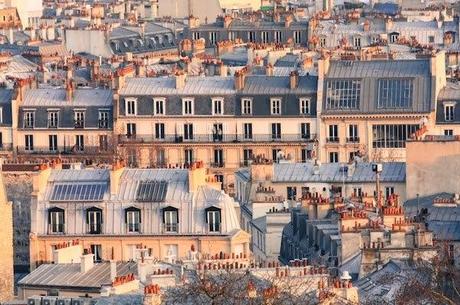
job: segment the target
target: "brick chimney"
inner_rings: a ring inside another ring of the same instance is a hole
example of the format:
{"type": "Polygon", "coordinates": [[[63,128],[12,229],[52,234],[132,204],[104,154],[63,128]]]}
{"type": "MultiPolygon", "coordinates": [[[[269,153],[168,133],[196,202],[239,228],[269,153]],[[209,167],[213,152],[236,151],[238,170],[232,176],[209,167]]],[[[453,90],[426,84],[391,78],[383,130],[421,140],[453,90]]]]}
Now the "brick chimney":
{"type": "Polygon", "coordinates": [[[66,84],[66,98],[67,102],[71,102],[73,99],[74,92],[73,83],[70,81],[69,80],[66,84]]]}
{"type": "Polygon", "coordinates": [[[235,88],[237,90],[243,90],[243,89],[245,85],[245,80],[247,71],[247,67],[235,72],[234,78],[235,88]]]}
{"type": "Polygon", "coordinates": [[[289,82],[291,91],[292,90],[297,88],[299,83],[299,75],[298,71],[292,71],[289,76],[289,82]]]}

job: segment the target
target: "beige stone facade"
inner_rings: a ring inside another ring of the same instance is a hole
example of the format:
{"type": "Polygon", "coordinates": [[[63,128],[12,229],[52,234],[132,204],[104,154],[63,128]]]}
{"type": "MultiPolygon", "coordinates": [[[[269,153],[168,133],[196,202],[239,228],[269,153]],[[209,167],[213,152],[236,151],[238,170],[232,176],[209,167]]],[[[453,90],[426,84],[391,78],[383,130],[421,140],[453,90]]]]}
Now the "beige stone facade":
{"type": "Polygon", "coordinates": [[[0,255],[1,259],[0,268],[0,302],[11,300],[13,297],[13,283],[14,279],[13,272],[13,225],[12,206],[10,202],[8,202],[5,189],[3,183],[2,175],[0,173],[0,222],[2,226],[0,237],[0,255]]]}

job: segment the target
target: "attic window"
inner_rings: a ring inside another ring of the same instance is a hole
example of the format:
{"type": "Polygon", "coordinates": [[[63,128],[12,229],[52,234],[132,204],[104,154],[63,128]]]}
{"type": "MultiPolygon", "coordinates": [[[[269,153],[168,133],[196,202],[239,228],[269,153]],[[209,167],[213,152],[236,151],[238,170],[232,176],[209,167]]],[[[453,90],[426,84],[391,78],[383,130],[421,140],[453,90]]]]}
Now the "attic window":
{"type": "Polygon", "coordinates": [[[92,183],[72,184],[68,184],[56,184],[53,189],[50,201],[102,201],[104,194],[107,190],[107,183],[92,183]]]}
{"type": "Polygon", "coordinates": [[[136,196],[136,201],[141,202],[164,202],[168,186],[168,182],[164,181],[141,181],[137,189],[136,196]]]}

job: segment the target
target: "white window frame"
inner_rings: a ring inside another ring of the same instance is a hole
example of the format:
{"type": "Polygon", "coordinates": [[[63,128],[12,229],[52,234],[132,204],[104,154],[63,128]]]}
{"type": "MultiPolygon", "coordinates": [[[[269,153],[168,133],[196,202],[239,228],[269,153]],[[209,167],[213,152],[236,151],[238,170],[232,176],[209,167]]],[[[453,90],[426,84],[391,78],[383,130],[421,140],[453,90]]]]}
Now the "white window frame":
{"type": "Polygon", "coordinates": [[[137,99],[129,98],[131,99],[125,99],[125,116],[136,116],[137,114],[137,99]],[[129,110],[130,107],[128,107],[129,103],[134,103],[134,113],[130,113],[129,110]]]}
{"type": "Polygon", "coordinates": [[[250,98],[242,98],[241,101],[241,114],[244,115],[252,115],[252,110],[253,100],[250,98]],[[246,107],[245,105],[246,101],[249,105],[249,107],[246,107]],[[246,111],[246,108],[249,108],[249,112],[246,111]]]}
{"type": "Polygon", "coordinates": [[[153,105],[154,115],[157,116],[161,116],[165,115],[165,106],[166,102],[165,98],[154,98],[153,101],[153,105]],[[157,103],[161,103],[162,105],[163,106],[159,107],[157,105],[157,103]],[[160,112],[159,110],[160,110],[162,111],[160,112]]]}
{"type": "Polygon", "coordinates": [[[274,43],[281,43],[282,39],[282,32],[280,31],[274,31],[273,34],[274,39],[274,43]]]}
{"type": "Polygon", "coordinates": [[[311,110],[311,102],[309,98],[300,98],[299,101],[299,110],[300,114],[305,115],[309,115],[311,110]],[[303,111],[305,110],[305,107],[307,111],[303,111]]]}
{"type": "Polygon", "coordinates": [[[185,115],[194,115],[194,99],[192,98],[183,98],[182,101],[182,114],[185,115]],[[189,102],[190,102],[190,113],[187,113],[186,110],[187,110],[186,103],[189,102]]]}
{"type": "Polygon", "coordinates": [[[224,99],[222,98],[213,98],[212,101],[212,115],[224,115],[224,99]],[[220,103],[220,113],[216,112],[216,104],[219,103],[220,103]]]}
{"type": "Polygon", "coordinates": [[[78,121],[83,121],[83,129],[86,125],[85,116],[86,118],[85,112],[84,110],[75,110],[74,113],[74,122],[76,123],[78,121]],[[80,118],[79,120],[79,116],[81,116],[80,118]]]}
{"type": "Polygon", "coordinates": [[[24,138],[25,144],[24,146],[26,151],[33,151],[34,149],[34,138],[33,134],[27,134],[23,136],[25,137],[24,138]]]}
{"type": "Polygon", "coordinates": [[[271,98],[270,101],[270,106],[271,114],[274,115],[281,115],[282,113],[282,99],[280,98],[271,98]]]}
{"type": "Polygon", "coordinates": [[[3,122],[3,107],[0,107],[0,124],[4,123],[3,122]]]}
{"type": "Polygon", "coordinates": [[[48,137],[48,142],[49,150],[54,152],[58,150],[58,136],[55,134],[50,134],[48,137]],[[55,139],[55,143],[53,140],[53,145],[50,145],[51,143],[50,139],[52,138],[55,139]]]}
{"type": "Polygon", "coordinates": [[[126,213],[127,221],[126,219],[127,231],[129,233],[139,233],[140,231],[141,222],[140,219],[141,219],[140,214],[141,214],[140,211],[136,210],[137,211],[127,211],[126,213]],[[138,230],[134,230],[135,228],[135,224],[139,225],[137,227],[138,230]],[[137,216],[137,217],[134,216],[138,215],[137,216]],[[138,222],[135,221],[137,220],[138,222]]]}
{"type": "Polygon", "coordinates": [[[269,41],[269,32],[267,31],[261,31],[261,43],[268,43],[269,41]]]}
{"type": "Polygon", "coordinates": [[[35,126],[35,111],[25,111],[24,114],[24,128],[34,128],[35,126]],[[31,120],[32,122],[32,126],[29,126],[29,125],[25,123],[31,120]]]}
{"type": "Polygon", "coordinates": [[[353,39],[353,46],[357,48],[360,48],[361,47],[362,37],[360,36],[354,36],[353,39]]]}
{"type": "Polygon", "coordinates": [[[455,104],[454,102],[450,102],[448,103],[444,103],[444,117],[445,121],[449,121],[449,122],[454,120],[455,118],[455,104]],[[448,109],[450,109],[452,110],[448,112],[448,109]]]}
{"type": "Polygon", "coordinates": [[[78,134],[76,135],[75,136],[75,146],[76,150],[81,152],[85,150],[85,139],[84,135],[78,134]]]}
{"type": "Polygon", "coordinates": [[[207,211],[208,228],[209,232],[213,232],[215,233],[220,232],[221,216],[221,212],[219,211],[207,211]]]}
{"type": "Polygon", "coordinates": [[[326,47],[327,43],[327,38],[325,37],[320,37],[319,40],[319,46],[323,48],[324,47],[326,47]]]}
{"type": "Polygon", "coordinates": [[[59,125],[59,111],[53,110],[49,110],[48,113],[48,128],[57,128],[59,125]],[[52,115],[55,114],[56,114],[56,122],[55,126],[51,126],[50,122],[52,121],[52,115]]]}
{"type": "Polygon", "coordinates": [[[301,31],[297,30],[295,31],[293,31],[293,35],[294,43],[296,44],[300,44],[301,42],[301,31]]]}

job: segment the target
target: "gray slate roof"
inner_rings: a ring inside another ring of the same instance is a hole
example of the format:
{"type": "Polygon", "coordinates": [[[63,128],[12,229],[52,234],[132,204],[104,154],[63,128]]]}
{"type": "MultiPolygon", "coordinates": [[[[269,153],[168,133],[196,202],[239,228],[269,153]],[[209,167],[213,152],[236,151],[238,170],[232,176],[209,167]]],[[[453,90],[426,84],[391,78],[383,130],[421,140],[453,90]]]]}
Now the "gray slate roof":
{"type": "Polygon", "coordinates": [[[358,79],[367,77],[372,78],[392,78],[405,77],[428,76],[430,69],[430,64],[429,59],[418,59],[416,60],[384,60],[362,61],[331,61],[329,70],[327,74],[327,78],[358,78],[358,79]]]}
{"type": "Polygon", "coordinates": [[[74,94],[71,103],[67,102],[65,89],[31,89],[26,91],[23,106],[51,106],[58,107],[63,106],[103,106],[107,107],[112,106],[113,98],[113,94],[111,90],[101,89],[80,89],[74,90],[74,94]]]}
{"type": "MultiPolygon", "coordinates": [[[[109,261],[104,263],[96,263],[87,273],[81,273],[80,264],[44,264],[40,266],[20,281],[18,286],[46,286],[69,287],[76,288],[80,287],[85,288],[93,288],[98,289],[103,285],[111,283],[110,274],[110,265],[109,261]]],[[[117,262],[117,276],[126,275],[132,273],[137,274],[137,263],[133,262],[117,262]]]]}
{"type": "Polygon", "coordinates": [[[242,92],[244,94],[259,95],[271,95],[294,94],[306,94],[316,92],[317,88],[317,77],[311,76],[299,76],[299,82],[298,87],[292,90],[290,89],[289,84],[289,77],[281,77],[275,76],[271,77],[265,76],[247,76],[246,79],[244,88],[242,92]]]}
{"type": "MultiPolygon", "coordinates": [[[[320,165],[318,176],[314,174],[314,164],[310,163],[284,163],[274,164],[274,171],[273,182],[342,182],[344,178],[345,182],[375,182],[375,174],[372,170],[372,163],[363,163],[357,162],[354,173],[350,176],[349,176],[341,171],[342,165],[338,163],[328,163],[320,165]]],[[[383,170],[381,174],[381,182],[405,182],[406,176],[406,167],[404,162],[388,162],[383,164],[383,170]]]]}

